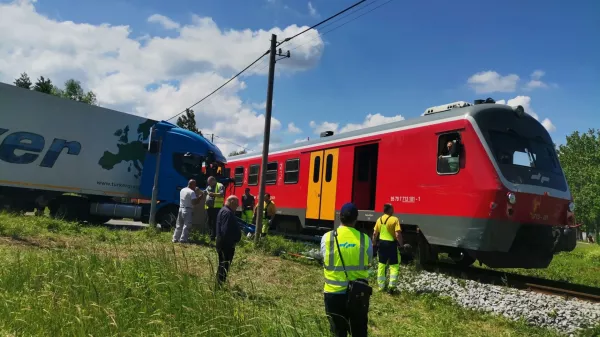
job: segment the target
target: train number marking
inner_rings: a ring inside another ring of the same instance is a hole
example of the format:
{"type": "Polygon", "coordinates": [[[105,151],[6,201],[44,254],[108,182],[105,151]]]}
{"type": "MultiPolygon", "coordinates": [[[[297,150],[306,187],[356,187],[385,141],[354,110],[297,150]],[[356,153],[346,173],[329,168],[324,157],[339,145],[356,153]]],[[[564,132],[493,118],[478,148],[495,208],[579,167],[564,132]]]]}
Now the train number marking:
{"type": "Polygon", "coordinates": [[[420,200],[420,195],[419,197],[411,196],[390,196],[390,201],[393,202],[412,203],[419,202],[420,200]]]}

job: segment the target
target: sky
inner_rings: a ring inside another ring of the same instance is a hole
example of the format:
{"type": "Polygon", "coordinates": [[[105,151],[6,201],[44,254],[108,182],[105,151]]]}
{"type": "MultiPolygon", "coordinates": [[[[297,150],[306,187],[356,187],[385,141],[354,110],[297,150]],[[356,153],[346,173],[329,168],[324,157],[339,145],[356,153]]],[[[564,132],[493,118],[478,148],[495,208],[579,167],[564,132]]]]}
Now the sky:
{"type": "MultiPolygon", "coordinates": [[[[321,131],[330,130],[339,133],[398,120],[418,117],[429,107],[452,102],[491,97],[501,103],[523,106],[546,127],[556,144],[564,144],[566,135],[591,128],[600,128],[600,50],[597,39],[600,34],[600,1],[520,1],[368,0],[348,15],[326,26],[309,31],[282,45],[283,51],[291,50],[291,57],[276,62],[271,148],[318,137],[321,131]]],[[[269,49],[271,34],[276,34],[279,42],[356,2],[352,0],[101,0],[24,0],[10,1],[0,0],[0,82],[11,83],[24,71],[33,79],[43,76],[60,85],[70,77],[80,81],[85,89],[95,91],[101,106],[155,119],[167,120],[204,97],[269,49]]],[[[198,127],[206,134],[216,134],[215,142],[225,154],[235,150],[261,151],[262,145],[268,68],[266,56],[259,63],[210,98],[194,107],[198,127]]]]}

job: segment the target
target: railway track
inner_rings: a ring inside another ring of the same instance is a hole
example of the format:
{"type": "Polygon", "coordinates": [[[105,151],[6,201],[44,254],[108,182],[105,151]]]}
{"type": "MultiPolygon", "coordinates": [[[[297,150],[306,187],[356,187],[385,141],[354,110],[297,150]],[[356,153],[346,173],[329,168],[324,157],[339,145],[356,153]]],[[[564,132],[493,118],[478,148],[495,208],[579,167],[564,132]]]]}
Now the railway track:
{"type": "Polygon", "coordinates": [[[425,266],[425,270],[444,274],[460,278],[473,280],[481,283],[501,285],[513,288],[533,291],[541,293],[556,295],[568,298],[575,298],[588,301],[600,303],[600,288],[565,282],[524,275],[474,267],[464,267],[442,262],[425,266]]]}

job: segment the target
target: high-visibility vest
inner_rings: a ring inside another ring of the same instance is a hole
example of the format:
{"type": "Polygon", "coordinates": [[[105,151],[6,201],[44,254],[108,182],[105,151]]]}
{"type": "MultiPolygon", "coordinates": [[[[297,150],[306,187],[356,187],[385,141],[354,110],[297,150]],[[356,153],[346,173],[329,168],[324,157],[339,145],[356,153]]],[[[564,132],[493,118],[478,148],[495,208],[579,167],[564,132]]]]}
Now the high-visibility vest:
{"type": "Polygon", "coordinates": [[[393,231],[391,234],[388,230],[387,222],[390,221],[390,223],[394,223],[397,221],[399,221],[396,217],[387,215],[382,215],[377,221],[380,224],[379,237],[380,240],[389,241],[395,241],[395,237],[393,231]],[[387,217],[384,222],[383,218],[386,217],[387,216],[387,217]]]}
{"type": "MultiPolygon", "coordinates": [[[[215,198],[214,196],[214,201],[213,208],[222,208],[224,205],[224,196],[216,196],[215,198]]],[[[220,190],[223,190],[223,186],[222,184],[217,182],[214,189],[211,189],[211,192],[216,193],[220,190]]],[[[208,205],[206,204],[205,203],[205,208],[208,209],[208,205]]]]}
{"type": "Polygon", "coordinates": [[[342,264],[333,233],[333,231],[325,233],[325,253],[323,257],[325,282],[324,287],[324,292],[329,293],[342,293],[346,291],[349,280],[368,279],[369,275],[368,269],[369,262],[368,251],[370,238],[365,234],[353,228],[345,226],[339,226],[337,230],[338,237],[337,237],[348,278],[346,277],[342,264]]]}

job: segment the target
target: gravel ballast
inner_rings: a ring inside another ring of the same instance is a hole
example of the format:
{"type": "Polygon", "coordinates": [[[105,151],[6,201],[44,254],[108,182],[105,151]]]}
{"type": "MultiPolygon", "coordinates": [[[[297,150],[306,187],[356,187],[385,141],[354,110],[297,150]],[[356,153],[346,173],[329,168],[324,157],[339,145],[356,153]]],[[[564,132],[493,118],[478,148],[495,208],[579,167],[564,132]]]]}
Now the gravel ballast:
{"type": "Polygon", "coordinates": [[[474,281],[455,278],[441,274],[424,271],[416,272],[410,268],[402,267],[398,288],[402,291],[418,293],[431,293],[450,297],[459,305],[466,308],[473,309],[504,316],[513,320],[523,319],[532,325],[553,329],[566,334],[574,334],[580,329],[593,327],[600,324],[600,303],[594,303],[575,299],[567,300],[559,296],[552,295],[494,285],[484,284],[474,281]]]}

